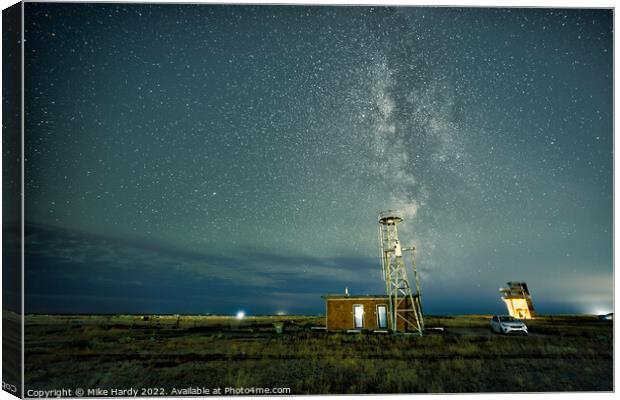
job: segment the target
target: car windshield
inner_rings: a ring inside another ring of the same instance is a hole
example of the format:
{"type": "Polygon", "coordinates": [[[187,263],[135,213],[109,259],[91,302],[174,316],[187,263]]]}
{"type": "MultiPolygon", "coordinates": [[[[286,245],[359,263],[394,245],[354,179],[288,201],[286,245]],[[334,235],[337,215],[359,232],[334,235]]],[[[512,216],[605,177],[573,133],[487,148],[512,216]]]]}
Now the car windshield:
{"type": "Polygon", "coordinates": [[[499,319],[499,320],[503,322],[520,321],[510,316],[500,316],[499,319]]]}

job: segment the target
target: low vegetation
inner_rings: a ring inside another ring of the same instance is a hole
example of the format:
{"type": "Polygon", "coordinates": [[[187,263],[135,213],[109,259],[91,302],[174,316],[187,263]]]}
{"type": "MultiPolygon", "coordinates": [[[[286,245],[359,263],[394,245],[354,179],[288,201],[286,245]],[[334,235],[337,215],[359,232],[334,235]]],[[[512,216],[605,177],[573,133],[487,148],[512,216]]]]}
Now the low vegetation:
{"type": "Polygon", "coordinates": [[[591,318],[569,317],[547,317],[528,322],[531,334],[525,338],[491,334],[486,316],[427,317],[427,326],[441,329],[429,330],[426,336],[405,335],[329,333],[311,328],[323,325],[323,317],[253,317],[240,321],[230,317],[200,316],[57,316],[32,315],[26,318],[25,332],[26,344],[26,389],[55,389],[63,387],[102,388],[156,387],[166,389],[190,387],[222,388],[229,387],[290,387],[292,394],[459,392],[570,391],[612,391],[613,387],[612,323],[591,318]]]}

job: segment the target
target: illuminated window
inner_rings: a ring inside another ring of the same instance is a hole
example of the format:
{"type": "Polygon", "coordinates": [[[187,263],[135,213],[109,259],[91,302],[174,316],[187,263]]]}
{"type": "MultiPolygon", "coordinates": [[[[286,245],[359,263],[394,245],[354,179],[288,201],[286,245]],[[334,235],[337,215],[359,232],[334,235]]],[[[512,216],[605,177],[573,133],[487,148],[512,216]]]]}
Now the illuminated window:
{"type": "Polygon", "coordinates": [[[377,305],[377,319],[378,327],[381,328],[387,328],[387,309],[386,305],[377,305]]]}
{"type": "Polygon", "coordinates": [[[354,310],[354,327],[355,329],[359,329],[363,328],[363,318],[364,314],[363,305],[355,305],[353,306],[354,310]]]}

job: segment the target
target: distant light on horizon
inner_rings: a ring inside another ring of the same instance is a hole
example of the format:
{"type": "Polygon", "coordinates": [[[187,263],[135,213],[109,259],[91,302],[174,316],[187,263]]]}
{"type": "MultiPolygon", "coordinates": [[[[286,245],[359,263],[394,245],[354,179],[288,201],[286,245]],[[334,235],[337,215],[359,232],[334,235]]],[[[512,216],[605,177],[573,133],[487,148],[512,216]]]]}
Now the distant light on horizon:
{"type": "Polygon", "coordinates": [[[287,315],[287,312],[285,311],[280,310],[279,312],[278,310],[276,314],[279,316],[287,315]]]}
{"type": "Polygon", "coordinates": [[[238,311],[236,315],[236,319],[240,320],[244,319],[246,315],[245,311],[241,310],[239,311],[238,311]]]}
{"type": "Polygon", "coordinates": [[[593,315],[604,315],[614,312],[611,309],[603,307],[592,308],[591,313],[593,315]]]}

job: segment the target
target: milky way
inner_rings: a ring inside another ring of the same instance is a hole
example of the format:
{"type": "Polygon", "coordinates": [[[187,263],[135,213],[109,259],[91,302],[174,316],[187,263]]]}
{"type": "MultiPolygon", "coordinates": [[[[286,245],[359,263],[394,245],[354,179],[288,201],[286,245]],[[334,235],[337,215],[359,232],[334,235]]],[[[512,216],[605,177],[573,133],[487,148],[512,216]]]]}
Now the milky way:
{"type": "Polygon", "coordinates": [[[376,224],[378,211],[397,208],[406,215],[401,241],[416,245],[426,311],[435,313],[494,312],[502,309],[497,289],[511,279],[527,281],[540,312],[592,312],[596,308],[612,308],[612,16],[611,10],[500,9],[78,4],[27,4],[26,9],[26,153],[27,271],[27,311],[232,313],[242,308],[251,313],[320,313],[324,309],[320,295],[333,292],[382,293],[376,224]]]}

